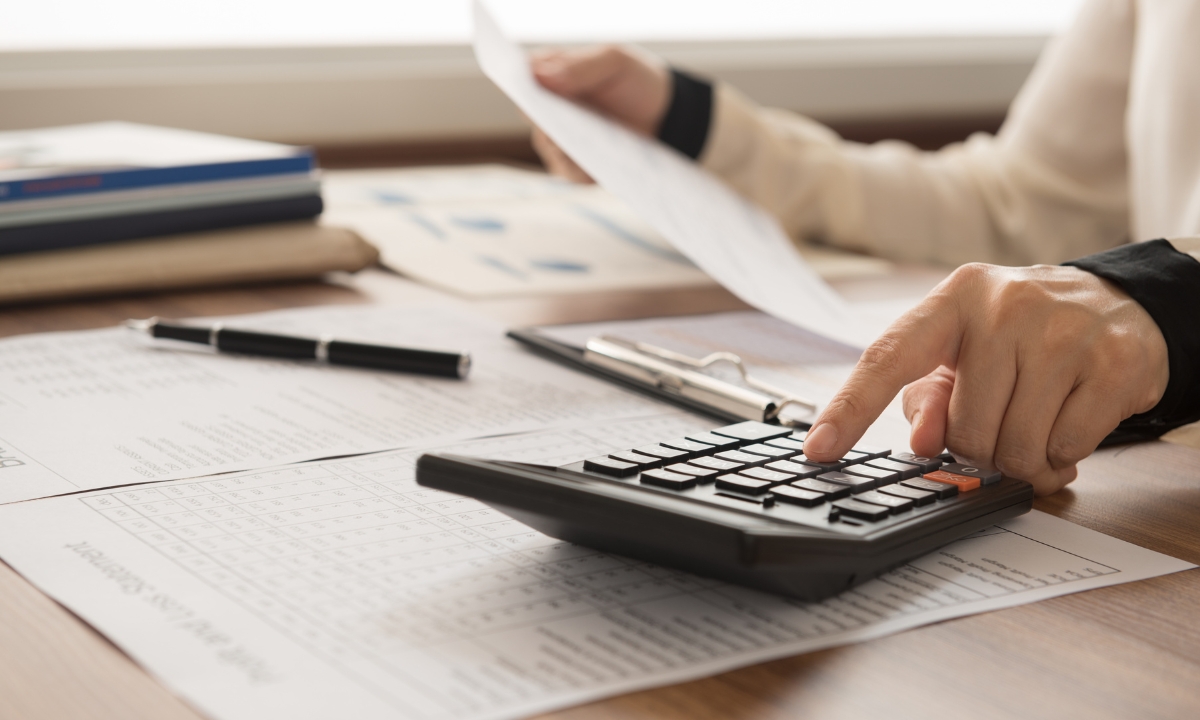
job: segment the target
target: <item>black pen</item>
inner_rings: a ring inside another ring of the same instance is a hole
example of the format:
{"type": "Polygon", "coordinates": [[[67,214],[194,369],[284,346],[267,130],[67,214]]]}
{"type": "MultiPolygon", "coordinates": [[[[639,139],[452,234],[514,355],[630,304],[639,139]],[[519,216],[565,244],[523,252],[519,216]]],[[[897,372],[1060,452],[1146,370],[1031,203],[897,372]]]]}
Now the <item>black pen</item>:
{"type": "Polygon", "coordinates": [[[472,363],[469,354],[397,347],[393,346],[342,341],[326,336],[316,339],[227,328],[219,323],[206,327],[169,323],[155,317],[143,320],[127,320],[123,325],[155,337],[209,345],[220,351],[293,359],[310,359],[325,363],[460,378],[466,378],[472,363]]]}

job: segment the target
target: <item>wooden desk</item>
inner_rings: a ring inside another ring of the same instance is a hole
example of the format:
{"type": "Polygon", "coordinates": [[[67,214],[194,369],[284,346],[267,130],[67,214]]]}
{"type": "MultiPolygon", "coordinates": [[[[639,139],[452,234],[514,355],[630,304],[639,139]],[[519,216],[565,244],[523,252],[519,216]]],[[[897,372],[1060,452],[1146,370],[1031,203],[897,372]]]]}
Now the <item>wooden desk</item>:
{"type": "MultiPolygon", "coordinates": [[[[1200,718],[1200,569],[1147,581],[1107,588],[929,626],[870,642],[758,665],[696,682],[628,695],[548,715],[558,719],[645,718],[885,718],[1200,718]]],[[[35,306],[0,311],[0,336],[29,332],[103,327],[130,317],[234,314],[317,304],[459,302],[513,324],[580,321],[739,309],[745,306],[719,288],[463,303],[378,270],[332,284],[306,283],[35,306]]],[[[76,718],[182,720],[200,718],[98,634],[0,564],[0,719],[72,720],[76,718]]],[[[1079,480],[1068,489],[1036,503],[1038,508],[1107,534],[1200,564],[1200,451],[1161,442],[1102,451],[1082,464],[1079,480]]],[[[921,293],[938,279],[937,273],[911,271],[900,282],[841,283],[842,292],[857,297],[921,293]]]]}

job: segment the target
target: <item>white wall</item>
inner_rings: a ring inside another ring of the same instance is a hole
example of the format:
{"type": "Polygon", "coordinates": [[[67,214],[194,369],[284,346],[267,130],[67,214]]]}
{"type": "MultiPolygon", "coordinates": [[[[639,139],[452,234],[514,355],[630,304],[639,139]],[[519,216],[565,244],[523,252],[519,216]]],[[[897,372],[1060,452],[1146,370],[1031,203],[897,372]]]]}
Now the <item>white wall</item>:
{"type": "MultiPolygon", "coordinates": [[[[0,28],[0,130],[117,118],[277,140],[324,143],[512,134],[524,127],[519,115],[477,71],[467,42],[469,26],[465,0],[339,0],[319,3],[300,0],[214,0],[187,4],[157,0],[41,0],[5,9],[0,28]]],[[[677,63],[734,82],[760,101],[834,120],[1001,112],[1013,97],[1047,38],[1067,25],[1079,0],[1022,0],[999,4],[966,0],[839,0],[741,0],[737,3],[666,0],[501,0],[493,3],[501,19],[519,37],[532,42],[637,41],[677,63]]]]}

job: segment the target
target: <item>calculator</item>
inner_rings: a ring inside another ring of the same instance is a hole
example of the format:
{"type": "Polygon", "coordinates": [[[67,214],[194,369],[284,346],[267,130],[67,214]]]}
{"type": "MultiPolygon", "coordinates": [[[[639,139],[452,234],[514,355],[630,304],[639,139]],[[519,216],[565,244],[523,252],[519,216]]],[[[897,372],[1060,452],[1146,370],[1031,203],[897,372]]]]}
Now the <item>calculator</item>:
{"type": "Polygon", "coordinates": [[[861,444],[835,462],[815,462],[804,455],[805,431],[749,421],[588,458],[559,467],[431,453],[419,457],[415,479],[421,485],[472,497],[554,538],[806,600],[818,600],[842,591],[955,540],[1032,509],[1033,486],[993,470],[957,463],[952,456],[929,458],[861,444]]]}

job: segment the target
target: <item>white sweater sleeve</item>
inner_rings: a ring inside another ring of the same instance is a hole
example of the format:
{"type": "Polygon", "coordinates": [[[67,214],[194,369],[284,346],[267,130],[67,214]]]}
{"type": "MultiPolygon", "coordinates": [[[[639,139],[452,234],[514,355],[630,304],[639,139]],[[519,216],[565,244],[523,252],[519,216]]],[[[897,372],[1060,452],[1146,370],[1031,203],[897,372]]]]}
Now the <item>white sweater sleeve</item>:
{"type": "Polygon", "coordinates": [[[796,240],[812,239],[897,259],[957,264],[974,260],[1010,264],[1053,263],[1112,247],[1130,239],[1125,122],[1135,24],[1133,0],[1091,0],[1068,32],[1049,46],[1014,103],[998,136],[980,134],[936,152],[922,152],[907,144],[891,141],[865,145],[844,141],[820,123],[790,113],[760,108],[727,86],[717,86],[710,134],[700,161],[738,191],[777,216],[796,240]]]}

